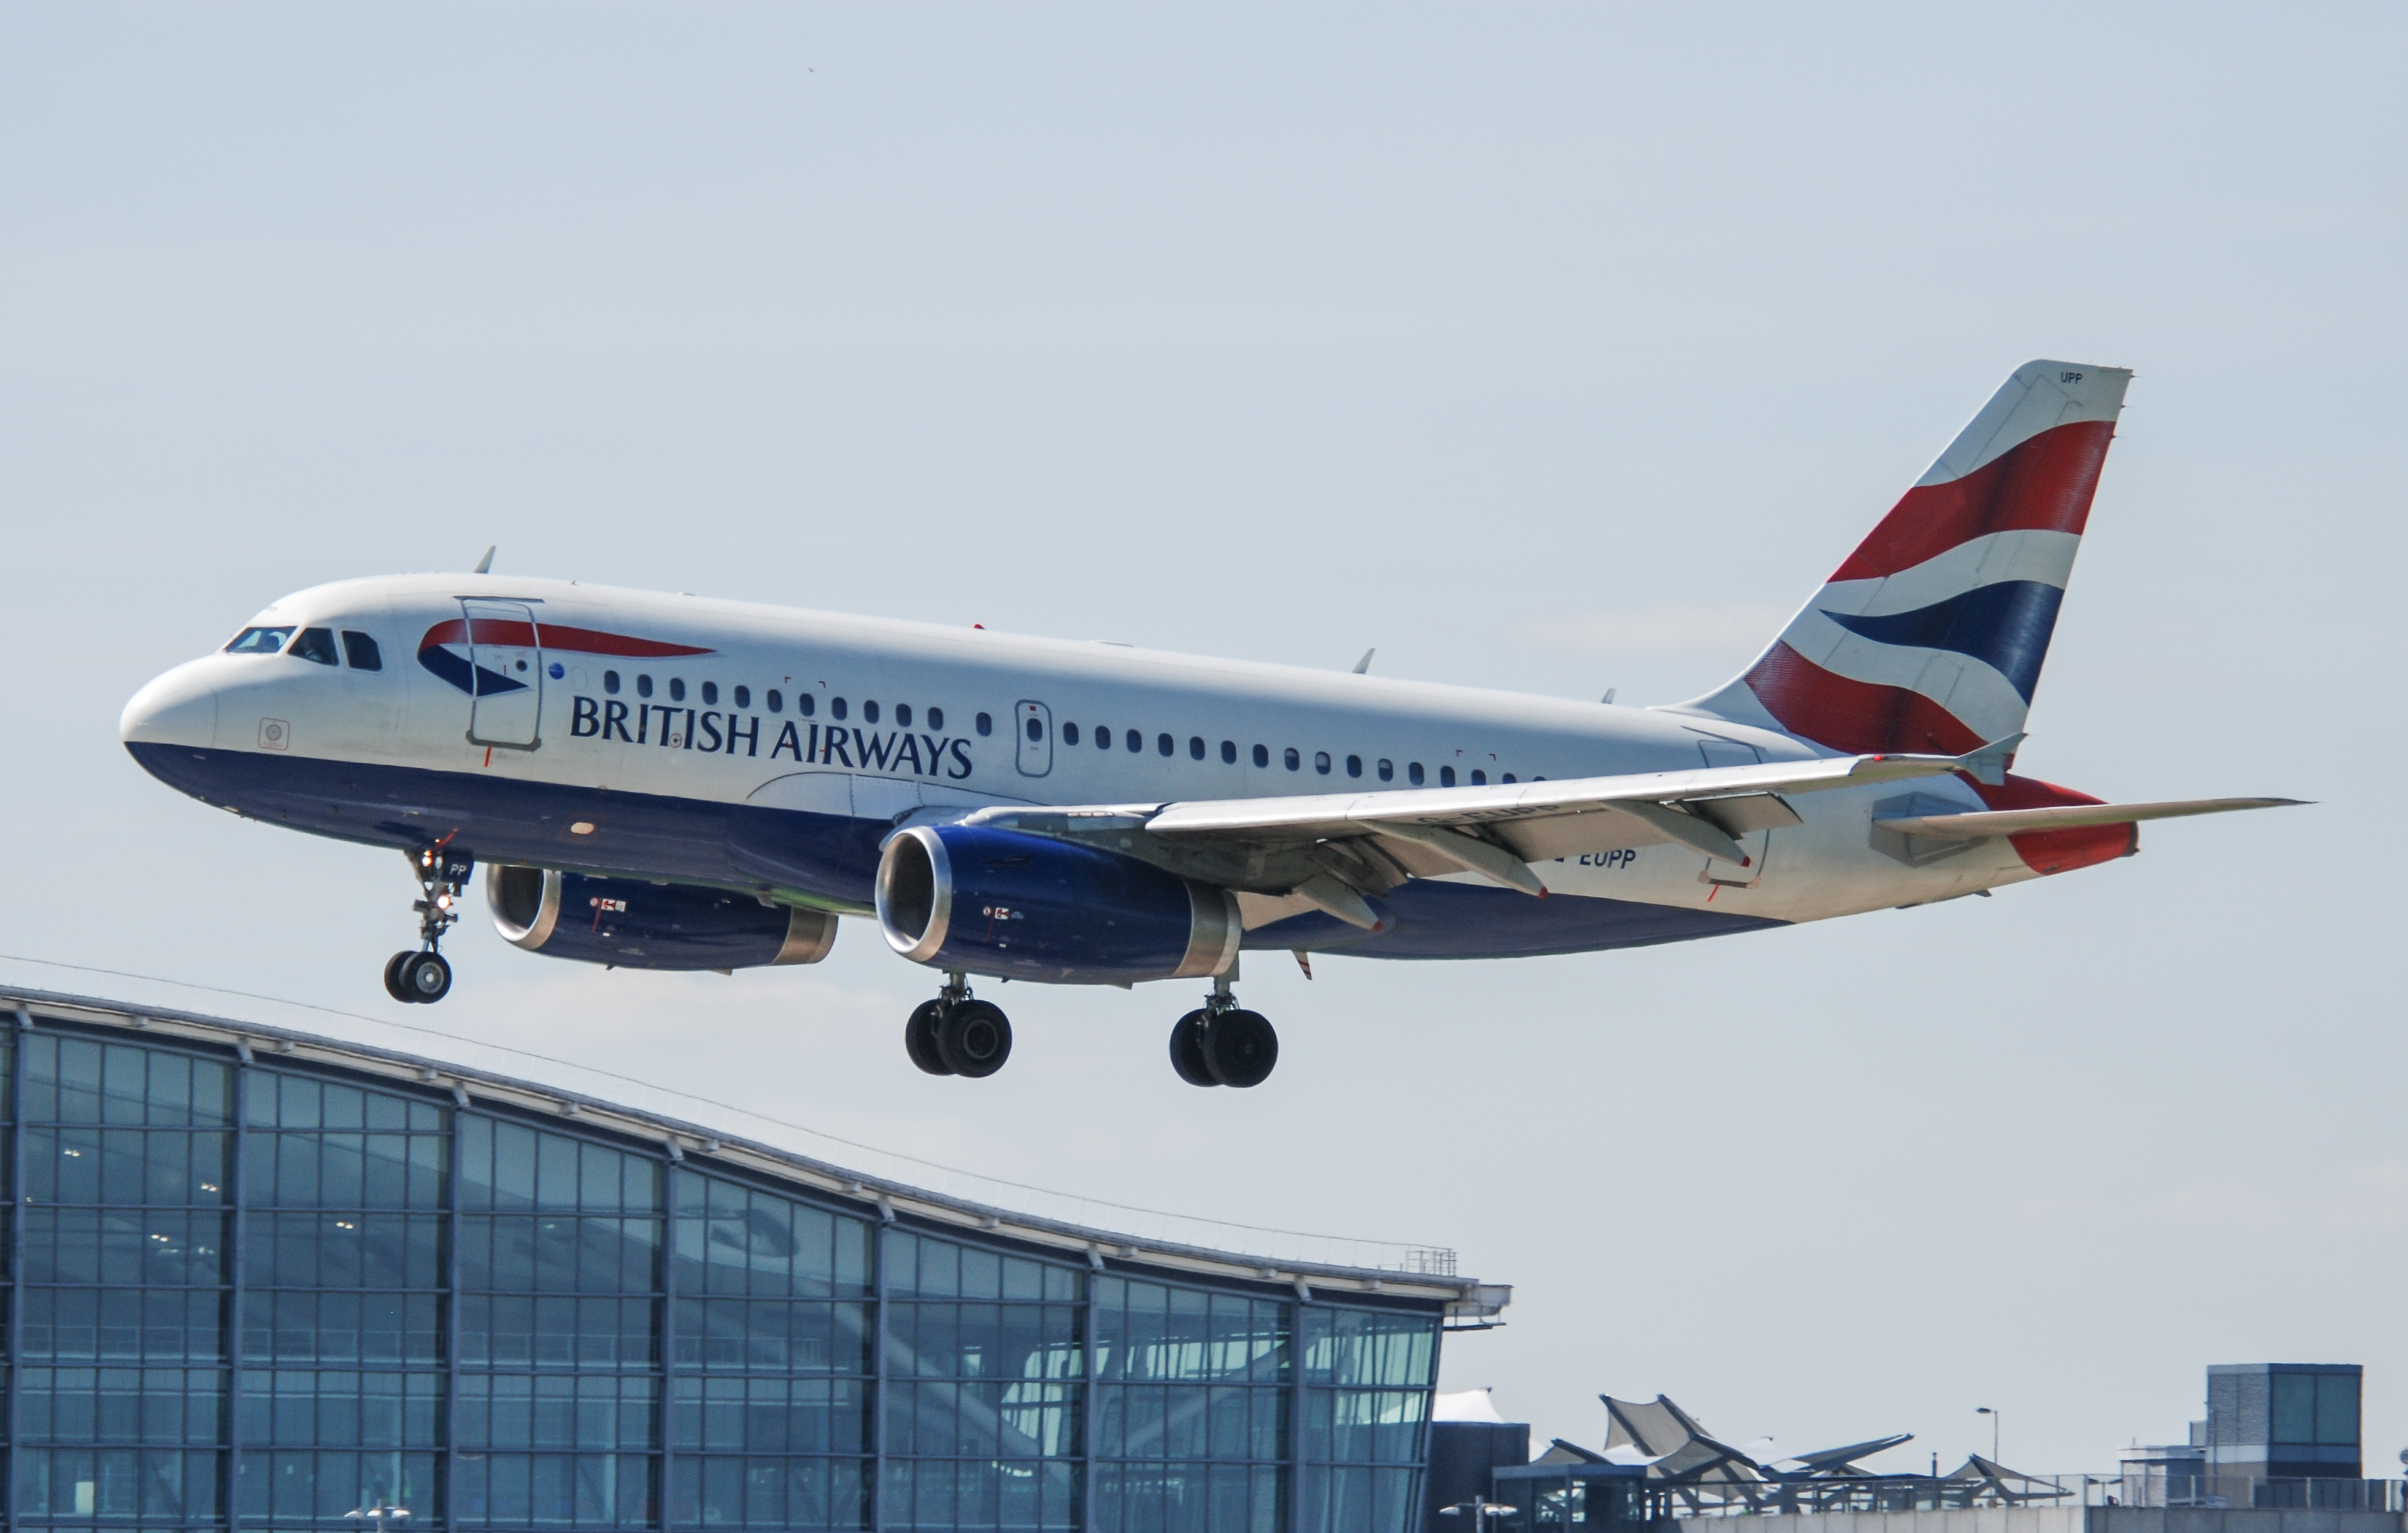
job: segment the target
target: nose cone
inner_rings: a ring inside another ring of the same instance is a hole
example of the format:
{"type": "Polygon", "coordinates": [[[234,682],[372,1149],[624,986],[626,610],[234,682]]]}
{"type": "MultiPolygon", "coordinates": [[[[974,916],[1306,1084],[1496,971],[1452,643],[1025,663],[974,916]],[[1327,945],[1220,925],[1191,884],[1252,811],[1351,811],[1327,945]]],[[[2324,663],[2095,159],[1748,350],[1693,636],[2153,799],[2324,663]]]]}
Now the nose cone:
{"type": "Polygon", "coordinates": [[[125,707],[121,718],[121,739],[130,747],[148,744],[209,748],[215,745],[218,709],[210,660],[194,661],[165,673],[140,689],[125,707]]]}

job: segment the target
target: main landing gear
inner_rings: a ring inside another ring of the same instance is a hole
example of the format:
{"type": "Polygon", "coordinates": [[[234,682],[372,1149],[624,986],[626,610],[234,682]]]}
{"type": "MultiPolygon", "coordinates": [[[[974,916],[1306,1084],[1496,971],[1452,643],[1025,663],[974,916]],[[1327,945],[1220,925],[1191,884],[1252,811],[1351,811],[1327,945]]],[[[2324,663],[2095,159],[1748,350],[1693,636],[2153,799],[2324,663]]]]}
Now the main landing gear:
{"type": "Polygon", "coordinates": [[[938,997],[917,1007],[907,1023],[905,1046],[913,1064],[925,1073],[978,1079],[992,1075],[1001,1068],[1010,1054],[1012,1036],[1008,1017],[996,1005],[972,998],[962,971],[947,971],[945,983],[938,997]]]}
{"type": "Polygon", "coordinates": [[[1278,1039],[1272,1025],[1261,1014],[1239,1008],[1227,977],[1217,978],[1205,1007],[1183,1015],[1171,1030],[1168,1052],[1175,1072],[1189,1085],[1251,1087],[1261,1084],[1272,1072],[1278,1058],[1278,1039]]]}
{"type": "Polygon", "coordinates": [[[452,983],[452,968],[437,950],[441,937],[458,919],[457,908],[474,864],[471,858],[435,848],[410,854],[413,870],[423,895],[412,907],[420,915],[423,950],[395,953],[386,963],[383,975],[386,991],[398,1002],[430,1004],[445,997],[452,983]]]}

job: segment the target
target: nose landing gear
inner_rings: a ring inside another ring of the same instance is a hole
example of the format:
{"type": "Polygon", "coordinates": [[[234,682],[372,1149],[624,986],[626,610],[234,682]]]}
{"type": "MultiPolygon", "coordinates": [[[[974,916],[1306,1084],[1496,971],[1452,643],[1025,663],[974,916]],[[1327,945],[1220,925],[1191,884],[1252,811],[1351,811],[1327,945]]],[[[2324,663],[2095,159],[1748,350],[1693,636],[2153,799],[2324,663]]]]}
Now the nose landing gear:
{"type": "Polygon", "coordinates": [[[1277,1063],[1278,1042],[1275,1030],[1263,1015],[1239,1007],[1227,976],[1217,978],[1205,1007],[1185,1014],[1174,1024],[1168,1044],[1173,1070],[1187,1083],[1197,1086],[1225,1085],[1244,1088],[1259,1085],[1269,1077],[1277,1063]]]}
{"type": "Polygon", "coordinates": [[[442,935],[459,919],[457,909],[475,862],[472,856],[437,847],[410,854],[413,870],[423,895],[412,907],[420,914],[422,951],[395,953],[384,967],[384,983],[388,994],[400,1002],[432,1004],[447,996],[452,981],[452,967],[437,950],[442,935]]]}
{"type": "Polygon", "coordinates": [[[962,971],[948,971],[939,996],[915,1009],[906,1025],[906,1049],[913,1064],[925,1073],[980,1079],[995,1074],[1008,1060],[1013,1040],[1007,1014],[993,1004],[972,998],[962,971]]]}

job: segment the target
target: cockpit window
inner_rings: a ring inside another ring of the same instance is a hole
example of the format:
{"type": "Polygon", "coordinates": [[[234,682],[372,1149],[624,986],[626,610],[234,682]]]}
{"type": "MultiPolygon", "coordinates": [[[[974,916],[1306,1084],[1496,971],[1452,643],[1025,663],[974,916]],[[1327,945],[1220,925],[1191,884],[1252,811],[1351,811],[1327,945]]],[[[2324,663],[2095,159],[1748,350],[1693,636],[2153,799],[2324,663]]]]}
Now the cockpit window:
{"type": "Polygon", "coordinates": [[[295,630],[291,626],[254,626],[246,628],[226,646],[224,653],[279,653],[295,630]]]}
{"type": "Polygon", "coordinates": [[[377,671],[381,669],[380,650],[375,638],[366,633],[353,630],[343,630],[341,636],[346,657],[351,667],[355,670],[377,671]]]}
{"type": "Polygon", "coordinates": [[[333,631],[324,628],[309,627],[302,630],[287,651],[288,654],[328,666],[339,665],[333,631]]]}

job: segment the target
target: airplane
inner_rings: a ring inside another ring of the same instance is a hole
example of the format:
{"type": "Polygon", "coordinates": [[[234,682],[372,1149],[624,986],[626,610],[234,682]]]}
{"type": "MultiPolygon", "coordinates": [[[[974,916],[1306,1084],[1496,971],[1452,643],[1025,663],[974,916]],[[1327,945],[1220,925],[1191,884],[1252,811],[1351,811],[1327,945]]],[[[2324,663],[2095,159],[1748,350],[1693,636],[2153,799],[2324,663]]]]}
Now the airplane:
{"type": "Polygon", "coordinates": [[[1740,677],[1691,702],[1638,708],[1403,681],[1311,669],[490,573],[388,576],[324,583],[270,604],[217,652],[165,671],[128,702],[120,735],[143,769],[197,799],[268,824],[406,853],[419,885],[420,946],[386,962],[387,992],[414,1004],[440,1000],[453,979],[440,948],[479,862],[500,935],[527,952],[624,967],[724,970],[824,959],[845,916],[874,922],[892,951],[943,976],[905,1025],[908,1057],[929,1074],[989,1077],[1010,1054],[1010,1022],[968,977],[1080,985],[1206,980],[1211,992],[1172,1026],[1173,1069],[1193,1085],[1257,1086],[1277,1063],[1277,1032],[1234,994],[1242,951],[1429,960],[1568,953],[1687,940],[1970,895],[2131,855],[2141,822],[2298,802],[2260,797],[2118,805],[2010,771],[2131,372],[2042,360],[2020,366],[1740,677]]]}

